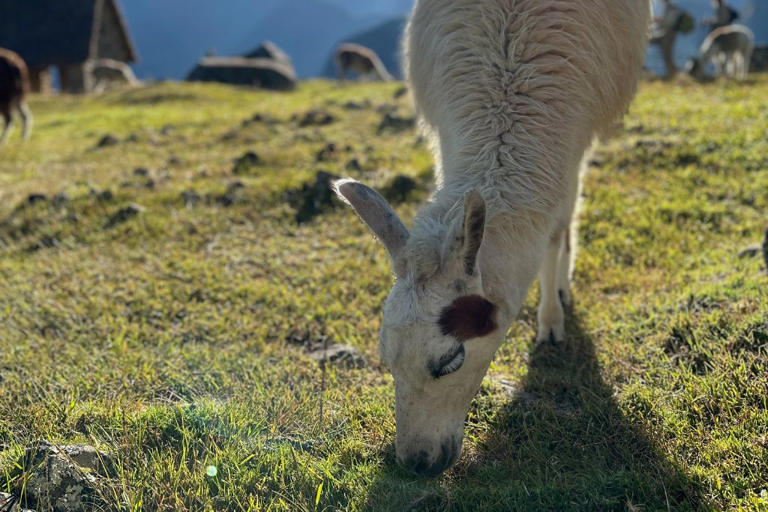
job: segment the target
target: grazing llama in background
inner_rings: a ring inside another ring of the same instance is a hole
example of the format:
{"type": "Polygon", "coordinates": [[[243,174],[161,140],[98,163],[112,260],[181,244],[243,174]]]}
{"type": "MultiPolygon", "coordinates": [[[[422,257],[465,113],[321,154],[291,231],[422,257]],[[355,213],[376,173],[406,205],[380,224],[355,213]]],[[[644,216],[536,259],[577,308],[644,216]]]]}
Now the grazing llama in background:
{"type": "Polygon", "coordinates": [[[715,76],[723,75],[740,79],[744,79],[748,73],[754,46],[754,36],[751,30],[743,25],[734,24],[724,26],[714,30],[704,40],[700,48],[698,57],[689,61],[687,67],[690,74],[697,79],[704,79],[704,69],[708,63],[712,62],[715,68],[715,76]]]}
{"type": "Polygon", "coordinates": [[[464,418],[506,330],[519,311],[528,289],[539,272],[542,299],[538,312],[538,340],[562,342],[565,338],[563,305],[571,302],[569,283],[574,246],[571,228],[579,190],[580,170],[594,136],[607,131],[625,111],[635,91],[645,52],[650,14],[649,0],[416,0],[405,35],[406,70],[418,112],[434,143],[437,189],[417,215],[410,233],[381,195],[352,179],[336,182],[336,192],[350,204],[388,250],[396,280],[384,306],[380,337],[380,355],[394,376],[396,407],[396,455],[402,466],[420,475],[437,475],[455,462],[462,447],[464,418]]]}
{"type": "Polygon", "coordinates": [[[361,45],[352,43],[343,43],[336,49],[335,58],[338,74],[340,80],[346,77],[348,73],[353,72],[357,73],[360,77],[367,77],[374,76],[383,81],[392,81],[393,77],[389,73],[377,54],[371,49],[361,45]]]}
{"type": "Polygon", "coordinates": [[[23,137],[26,141],[30,134],[32,123],[32,116],[25,102],[25,97],[29,90],[29,79],[27,66],[19,55],[9,50],[0,48],[0,113],[4,120],[4,127],[0,139],[0,143],[3,143],[9,134],[13,119],[12,114],[14,110],[18,111],[23,121],[23,137]]]}

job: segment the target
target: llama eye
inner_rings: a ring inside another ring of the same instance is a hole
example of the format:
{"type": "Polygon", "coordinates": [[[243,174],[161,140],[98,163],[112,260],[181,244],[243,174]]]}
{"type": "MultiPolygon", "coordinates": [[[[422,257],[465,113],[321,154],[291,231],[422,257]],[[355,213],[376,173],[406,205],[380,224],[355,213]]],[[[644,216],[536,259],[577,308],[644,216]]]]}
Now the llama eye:
{"type": "Polygon", "coordinates": [[[441,358],[440,362],[433,368],[431,372],[433,377],[436,379],[454,372],[461,368],[465,359],[465,349],[462,343],[459,347],[457,351],[445,357],[441,358]]]}

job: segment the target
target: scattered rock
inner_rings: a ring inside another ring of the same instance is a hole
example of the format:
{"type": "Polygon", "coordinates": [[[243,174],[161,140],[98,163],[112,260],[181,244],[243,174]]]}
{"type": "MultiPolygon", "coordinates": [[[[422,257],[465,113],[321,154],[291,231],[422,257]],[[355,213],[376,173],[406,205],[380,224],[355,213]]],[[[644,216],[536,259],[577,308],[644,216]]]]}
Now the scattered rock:
{"type": "Polygon", "coordinates": [[[226,142],[236,140],[238,137],[238,132],[234,130],[232,130],[222,135],[219,139],[220,142],[226,142]]]}
{"type": "Polygon", "coordinates": [[[135,168],[133,172],[134,176],[145,177],[149,176],[150,173],[148,169],[143,167],[135,168]]]}
{"type": "Polygon", "coordinates": [[[201,198],[199,194],[193,189],[187,189],[181,193],[181,197],[186,207],[190,208],[196,205],[200,202],[201,198]]]}
{"type": "Polygon", "coordinates": [[[296,211],[296,222],[300,224],[307,222],[323,212],[335,207],[336,203],[335,195],[332,190],[331,186],[334,180],[339,179],[340,177],[324,171],[317,171],[315,181],[303,184],[301,188],[290,191],[286,194],[287,200],[296,211]]]}
{"type": "Polygon", "coordinates": [[[388,103],[383,103],[376,108],[377,112],[384,114],[388,113],[392,113],[396,111],[397,111],[398,108],[396,104],[388,103]]]}
{"type": "Polygon", "coordinates": [[[382,190],[382,194],[389,202],[397,203],[406,201],[412,192],[419,187],[417,183],[414,179],[404,175],[396,175],[382,190]]]}
{"type": "Polygon", "coordinates": [[[182,160],[179,158],[175,156],[171,156],[167,161],[167,165],[173,167],[182,165],[182,160]]]}
{"type": "Polygon", "coordinates": [[[360,110],[371,107],[371,103],[369,99],[367,99],[361,102],[349,101],[343,104],[342,107],[347,110],[360,110]]]}
{"type": "Polygon", "coordinates": [[[155,180],[150,178],[151,179],[146,180],[144,184],[144,187],[148,189],[154,189],[156,184],[155,180]]]}
{"type": "Polygon", "coordinates": [[[311,110],[299,119],[299,127],[314,126],[321,126],[331,124],[337,119],[327,112],[316,110],[311,110]]]}
{"type": "Polygon", "coordinates": [[[403,86],[399,88],[394,92],[393,96],[396,100],[406,95],[408,91],[407,87],[403,86]]]}
{"type": "Polygon", "coordinates": [[[590,159],[588,163],[589,168],[590,167],[597,168],[601,168],[603,167],[603,163],[601,160],[597,159],[590,159]]]}
{"type": "MultiPolygon", "coordinates": [[[[254,115],[247,119],[242,122],[242,126],[246,127],[253,124],[261,123],[265,123],[269,125],[275,125],[278,121],[270,116],[266,115],[263,115],[259,113],[255,113],[254,115]]],[[[296,117],[293,119],[295,120],[298,118],[296,117]]]]}
{"type": "Polygon", "coordinates": [[[399,132],[415,128],[416,121],[414,117],[402,117],[388,112],[384,117],[378,128],[377,132],[381,133],[386,131],[399,132]]]}
{"type": "Polygon", "coordinates": [[[35,252],[43,249],[56,247],[60,245],[60,241],[54,236],[44,235],[40,240],[30,245],[27,249],[28,252],[35,252]]]}
{"type": "Polygon", "coordinates": [[[325,364],[326,360],[333,364],[342,365],[348,368],[363,368],[367,364],[365,358],[360,354],[356,348],[350,345],[342,344],[333,344],[325,348],[319,347],[309,353],[309,357],[320,364],[325,364]]]}
{"type": "Polygon", "coordinates": [[[102,191],[97,193],[96,194],[97,200],[104,202],[108,202],[113,200],[114,196],[113,192],[109,189],[106,189],[102,191]]]}
{"type": "Polygon", "coordinates": [[[12,505],[16,502],[15,498],[10,494],[0,492],[0,510],[10,510],[12,505]]]}
{"type": "Polygon", "coordinates": [[[17,498],[11,494],[0,492],[0,512],[34,512],[33,510],[22,508],[17,498]]]}
{"type": "Polygon", "coordinates": [[[316,161],[321,162],[328,161],[332,159],[336,156],[336,146],[332,141],[323,147],[316,155],[316,161]]]}
{"type": "Polygon", "coordinates": [[[24,489],[24,505],[39,509],[51,510],[55,512],[78,512],[92,510],[100,504],[96,490],[100,479],[114,474],[114,463],[109,455],[86,445],[55,446],[44,441],[34,446],[28,447],[25,451],[22,465],[29,474],[24,489]]]}
{"type": "Polygon", "coordinates": [[[27,203],[31,205],[35,204],[39,202],[43,202],[47,201],[47,197],[45,194],[39,193],[32,193],[28,195],[27,199],[27,203]]]}
{"type": "Polygon", "coordinates": [[[747,247],[738,252],[738,258],[753,257],[757,257],[758,255],[762,255],[764,261],[766,274],[768,271],[768,227],[766,227],[762,244],[754,244],[747,247]]]}
{"type": "Polygon", "coordinates": [[[234,181],[228,184],[227,191],[229,192],[243,189],[246,187],[245,186],[242,182],[238,180],[239,181],[234,181]]]}
{"type": "Polygon", "coordinates": [[[119,144],[120,140],[115,136],[111,134],[105,134],[100,139],[97,144],[97,148],[100,148],[112,146],[119,144]]]}
{"type": "Polygon", "coordinates": [[[233,174],[238,175],[245,174],[249,172],[254,166],[258,165],[260,161],[260,157],[254,151],[249,151],[244,154],[235,160],[234,166],[232,172],[233,174]]]}
{"type": "Polygon", "coordinates": [[[740,258],[750,258],[758,256],[762,251],[762,246],[759,244],[754,244],[749,246],[748,246],[743,249],[739,251],[738,256],[740,258]]]}
{"type": "Polygon", "coordinates": [[[85,444],[75,444],[73,445],[66,445],[59,448],[69,459],[82,468],[88,469],[103,477],[113,477],[116,473],[115,464],[111,456],[107,453],[85,444]]]}
{"type": "Polygon", "coordinates": [[[71,201],[70,197],[64,192],[60,192],[55,195],[52,199],[52,205],[57,208],[65,205],[70,203],[71,201]]]}
{"type": "Polygon", "coordinates": [[[105,227],[109,228],[126,221],[137,216],[145,210],[143,207],[135,203],[131,203],[122,207],[118,210],[109,218],[105,227]]]}
{"type": "Polygon", "coordinates": [[[239,181],[234,181],[228,185],[225,193],[215,198],[216,202],[224,206],[231,206],[237,202],[242,199],[241,196],[241,192],[245,187],[243,183],[239,181]]]}
{"type": "Polygon", "coordinates": [[[669,140],[662,140],[650,138],[636,140],[635,148],[655,148],[668,149],[674,147],[675,144],[669,140]]]}
{"type": "Polygon", "coordinates": [[[167,124],[162,127],[161,128],[159,132],[160,134],[166,136],[170,135],[175,131],[175,127],[171,124],[167,124]]]}
{"type": "Polygon", "coordinates": [[[362,167],[360,163],[357,158],[353,158],[345,165],[345,169],[349,171],[361,171],[362,167]]]}
{"type": "Polygon", "coordinates": [[[125,142],[131,143],[135,143],[139,141],[139,136],[135,133],[133,133],[129,135],[128,136],[125,140],[125,142]]]}

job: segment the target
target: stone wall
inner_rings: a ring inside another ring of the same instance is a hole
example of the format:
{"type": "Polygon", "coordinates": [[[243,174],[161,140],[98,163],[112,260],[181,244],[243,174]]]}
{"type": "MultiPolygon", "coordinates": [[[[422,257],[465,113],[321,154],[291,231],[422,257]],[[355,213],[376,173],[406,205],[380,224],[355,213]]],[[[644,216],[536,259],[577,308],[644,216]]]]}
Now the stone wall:
{"type": "Polygon", "coordinates": [[[52,84],[51,67],[45,67],[47,68],[29,69],[30,87],[31,91],[36,93],[47,94],[51,93],[53,89],[52,84]]]}
{"type": "Polygon", "coordinates": [[[79,94],[92,91],[92,81],[90,76],[85,69],[84,63],[79,64],[69,65],[59,67],[61,80],[61,91],[66,93],[79,94]]]}

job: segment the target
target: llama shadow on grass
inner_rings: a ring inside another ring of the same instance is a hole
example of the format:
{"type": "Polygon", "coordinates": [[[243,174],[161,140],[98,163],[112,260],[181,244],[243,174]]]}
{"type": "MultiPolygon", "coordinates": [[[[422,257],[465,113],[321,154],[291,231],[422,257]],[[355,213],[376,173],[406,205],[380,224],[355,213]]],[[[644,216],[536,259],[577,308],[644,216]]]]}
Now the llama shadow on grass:
{"type": "MultiPolygon", "coordinates": [[[[619,408],[610,385],[602,378],[592,339],[583,329],[578,318],[569,318],[567,343],[557,345],[545,344],[531,347],[528,372],[506,403],[486,394],[477,398],[472,409],[494,407],[494,411],[477,411],[491,415],[490,427],[467,429],[476,439],[477,449],[463,455],[456,467],[440,478],[430,480],[413,477],[396,467],[392,447],[387,455],[386,466],[369,497],[368,508],[374,510],[688,510],[710,509],[702,493],[703,484],[686,475],[662,454],[640,425],[633,424],[619,408]]],[[[646,417],[651,410],[639,413],[646,417]]]]}

